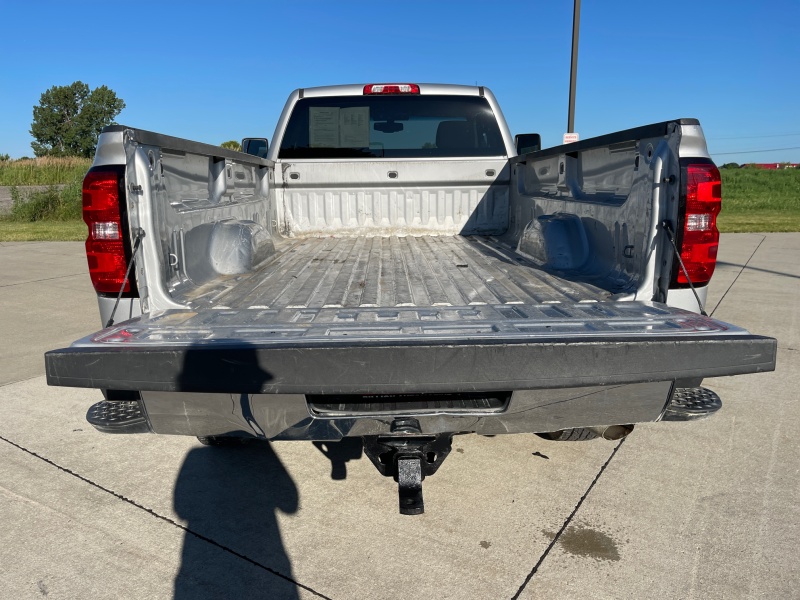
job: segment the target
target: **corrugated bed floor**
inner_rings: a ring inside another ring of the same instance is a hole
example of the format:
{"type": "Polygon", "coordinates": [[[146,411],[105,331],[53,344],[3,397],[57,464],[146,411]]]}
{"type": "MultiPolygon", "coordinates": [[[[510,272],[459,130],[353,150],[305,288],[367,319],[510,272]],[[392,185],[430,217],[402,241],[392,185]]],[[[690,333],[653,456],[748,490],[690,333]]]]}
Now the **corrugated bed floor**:
{"type": "Polygon", "coordinates": [[[536,268],[535,264],[493,238],[473,236],[389,237],[325,238],[307,238],[289,241],[276,256],[254,273],[238,278],[228,292],[216,297],[215,302],[231,308],[267,308],[378,307],[489,304],[539,304],[551,302],[579,302],[585,300],[601,300],[607,297],[607,292],[590,285],[565,281],[536,268]]]}

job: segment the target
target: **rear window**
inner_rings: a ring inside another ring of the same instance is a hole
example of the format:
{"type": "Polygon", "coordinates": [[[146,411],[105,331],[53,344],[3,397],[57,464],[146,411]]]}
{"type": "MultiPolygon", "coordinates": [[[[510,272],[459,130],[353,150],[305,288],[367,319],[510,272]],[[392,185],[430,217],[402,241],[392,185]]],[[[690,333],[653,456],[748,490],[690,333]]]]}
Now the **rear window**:
{"type": "Polygon", "coordinates": [[[485,98],[465,96],[350,96],[300,99],[297,103],[290,118],[280,147],[279,158],[399,158],[504,156],[506,152],[496,120],[485,98]]]}

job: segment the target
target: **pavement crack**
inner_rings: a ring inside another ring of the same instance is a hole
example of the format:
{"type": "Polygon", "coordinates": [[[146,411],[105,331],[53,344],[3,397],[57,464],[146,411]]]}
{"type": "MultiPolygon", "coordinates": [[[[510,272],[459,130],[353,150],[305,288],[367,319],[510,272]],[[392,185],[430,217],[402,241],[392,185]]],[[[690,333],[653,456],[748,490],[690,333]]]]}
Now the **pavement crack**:
{"type": "Polygon", "coordinates": [[[51,466],[88,484],[159,519],[197,538],[241,559],[310,593],[319,598],[328,600],[332,599],[297,581],[233,549],[187,527],[168,517],[160,514],[153,510],[125,496],[91,480],[67,468],[56,463],[50,459],[39,454],[0,435],[0,440],[46,463],[51,466]]]}
{"type": "Polygon", "coordinates": [[[537,562],[515,594],[512,596],[511,600],[517,600],[530,582],[553,548],[572,521],[580,508],[596,484],[623,444],[626,438],[623,438],[616,446],[607,460],[601,467],[597,474],[551,541],[537,562]]]}
{"type": "Polygon", "coordinates": [[[0,388],[6,387],[12,385],[36,379],[42,376],[42,374],[38,374],[29,377],[16,380],[2,383],[0,383],[0,388]]]}
{"type": "Polygon", "coordinates": [[[709,316],[713,316],[716,311],[722,304],[724,300],[742,274],[747,268],[749,264],[766,239],[766,234],[753,251],[752,253],[735,277],[722,296],[709,316]]]}
{"type": "Polygon", "coordinates": [[[10,284],[0,285],[0,288],[4,288],[37,283],[78,276],[85,275],[85,272],[79,272],[81,273],[76,273],[59,276],[26,281],[15,283],[10,284]]]}

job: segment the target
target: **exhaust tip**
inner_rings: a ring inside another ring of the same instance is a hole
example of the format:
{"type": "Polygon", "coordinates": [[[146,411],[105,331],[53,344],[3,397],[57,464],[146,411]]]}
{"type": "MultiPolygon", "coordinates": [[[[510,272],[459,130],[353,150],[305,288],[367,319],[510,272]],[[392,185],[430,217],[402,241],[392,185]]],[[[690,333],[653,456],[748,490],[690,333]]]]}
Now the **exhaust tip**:
{"type": "Polygon", "coordinates": [[[634,424],[625,424],[623,425],[615,425],[604,427],[597,427],[589,428],[597,433],[598,436],[610,441],[615,441],[620,440],[628,436],[634,429],[634,424]]]}

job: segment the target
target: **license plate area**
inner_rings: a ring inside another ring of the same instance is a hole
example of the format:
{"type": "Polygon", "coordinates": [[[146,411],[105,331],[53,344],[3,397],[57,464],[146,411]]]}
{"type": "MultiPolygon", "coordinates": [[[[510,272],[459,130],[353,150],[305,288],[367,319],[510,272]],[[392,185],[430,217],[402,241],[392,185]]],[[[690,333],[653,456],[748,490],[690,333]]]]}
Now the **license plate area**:
{"type": "Polygon", "coordinates": [[[502,413],[507,409],[511,396],[511,392],[478,392],[472,393],[396,394],[382,394],[310,395],[306,397],[310,412],[317,416],[355,416],[435,414],[491,414],[502,413]]]}

